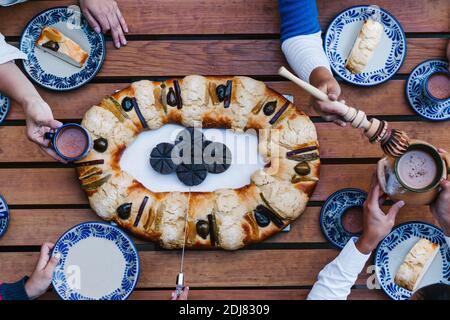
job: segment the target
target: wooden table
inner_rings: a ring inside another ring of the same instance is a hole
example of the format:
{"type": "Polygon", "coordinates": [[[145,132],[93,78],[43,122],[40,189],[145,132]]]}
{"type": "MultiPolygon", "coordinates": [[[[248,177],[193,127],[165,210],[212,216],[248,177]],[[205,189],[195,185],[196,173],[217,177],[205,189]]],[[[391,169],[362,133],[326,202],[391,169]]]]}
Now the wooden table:
{"type": "MultiPolygon", "coordinates": [[[[129,25],[128,45],[117,51],[108,40],[106,61],[98,76],[89,84],[71,93],[57,93],[38,89],[52,107],[56,119],[79,121],[87,109],[103,97],[137,79],[156,79],[193,74],[214,75],[247,75],[262,80],[280,92],[294,95],[296,104],[311,116],[317,127],[321,146],[322,165],[321,180],[306,211],[293,225],[290,232],[280,234],[263,243],[234,252],[214,251],[188,251],[185,262],[187,283],[191,288],[190,299],[304,299],[320,270],[339,253],[325,241],[319,226],[319,210],[329,194],[341,188],[355,187],[367,190],[375,164],[381,153],[377,147],[368,144],[360,132],[324,122],[308,105],[308,97],[293,85],[276,76],[279,65],[287,65],[280,50],[277,0],[237,0],[221,1],[175,0],[119,0],[120,7],[129,25]]],[[[91,210],[72,169],[53,162],[26,139],[24,116],[19,106],[14,102],[8,117],[0,129],[0,192],[6,199],[11,209],[11,222],[7,233],[0,241],[0,281],[12,281],[31,272],[37,259],[40,244],[45,241],[55,241],[65,230],[80,222],[99,219],[91,210]]],[[[412,112],[405,98],[405,80],[415,65],[426,59],[444,57],[450,27],[448,0],[406,1],[379,0],[377,4],[391,12],[401,23],[407,35],[408,50],[404,65],[393,79],[377,87],[359,88],[342,84],[343,96],[349,105],[359,106],[370,115],[376,115],[391,122],[392,126],[407,131],[410,135],[450,150],[449,122],[435,123],[423,121],[412,112]]],[[[137,240],[141,261],[141,274],[137,288],[131,297],[135,299],[167,299],[174,285],[180,262],[180,251],[163,251],[152,244],[137,240]]],[[[0,30],[10,42],[17,43],[25,24],[37,13],[46,8],[74,3],[74,1],[34,1],[0,10],[0,30]]],[[[350,6],[360,4],[357,0],[334,1],[318,0],[318,7],[323,31],[337,13],[350,6]]],[[[367,290],[366,281],[373,282],[373,272],[363,271],[350,297],[356,299],[382,299],[386,297],[380,290],[367,290]]],[[[426,207],[401,209],[397,223],[410,220],[433,221],[426,207]]],[[[44,298],[56,298],[50,291],[44,298]]]]}

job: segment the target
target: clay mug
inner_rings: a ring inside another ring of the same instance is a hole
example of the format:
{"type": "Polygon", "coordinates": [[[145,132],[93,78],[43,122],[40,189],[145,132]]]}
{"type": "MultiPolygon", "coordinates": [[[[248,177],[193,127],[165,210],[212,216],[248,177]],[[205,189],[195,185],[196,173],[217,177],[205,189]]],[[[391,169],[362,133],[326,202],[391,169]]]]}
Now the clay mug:
{"type": "Polygon", "coordinates": [[[407,151],[417,150],[425,152],[432,157],[436,165],[436,174],[431,184],[424,188],[416,189],[409,186],[399,177],[398,166],[400,158],[383,157],[378,163],[377,168],[377,174],[380,185],[383,191],[394,201],[403,200],[406,204],[414,206],[427,205],[434,201],[439,192],[439,185],[440,181],[446,178],[448,173],[449,167],[448,169],[445,162],[441,157],[435,147],[425,142],[418,140],[413,140],[407,151]]]}
{"type": "Polygon", "coordinates": [[[60,157],[67,161],[75,161],[85,157],[92,147],[92,141],[87,130],[80,125],[75,123],[68,123],[58,128],[45,133],[44,138],[50,141],[50,145],[60,157]]]}

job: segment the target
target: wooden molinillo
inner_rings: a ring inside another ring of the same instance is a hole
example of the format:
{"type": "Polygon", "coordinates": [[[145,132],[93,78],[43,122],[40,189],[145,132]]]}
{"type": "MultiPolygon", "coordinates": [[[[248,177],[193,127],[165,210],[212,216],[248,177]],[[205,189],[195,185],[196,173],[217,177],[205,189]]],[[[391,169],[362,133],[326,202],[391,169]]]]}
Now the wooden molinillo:
{"type": "Polygon", "coordinates": [[[393,157],[398,157],[405,153],[411,141],[405,132],[395,129],[389,129],[386,121],[382,121],[376,118],[367,119],[366,115],[363,111],[350,107],[343,103],[338,101],[331,101],[326,94],[308,83],[300,79],[283,67],[280,67],[278,74],[293,82],[317,99],[331,103],[337,107],[338,112],[342,119],[349,123],[355,128],[360,128],[364,129],[364,133],[368,138],[371,143],[380,143],[383,151],[386,155],[393,157]]]}

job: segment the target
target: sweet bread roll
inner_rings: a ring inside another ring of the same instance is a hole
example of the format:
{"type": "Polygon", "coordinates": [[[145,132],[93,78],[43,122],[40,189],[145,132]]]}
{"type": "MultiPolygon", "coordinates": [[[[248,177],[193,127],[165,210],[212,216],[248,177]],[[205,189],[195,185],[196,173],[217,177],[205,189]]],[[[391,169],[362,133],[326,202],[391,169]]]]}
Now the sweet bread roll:
{"type": "Polygon", "coordinates": [[[381,39],[384,30],[383,26],[380,22],[370,19],[365,21],[354,44],[346,63],[345,67],[351,72],[355,74],[363,72],[364,68],[366,67],[373,55],[375,50],[379,43],[381,39]]]}
{"type": "Polygon", "coordinates": [[[206,77],[194,75],[179,79],[160,82],[138,81],[106,98],[86,112],[82,124],[88,131],[94,141],[94,147],[86,158],[77,162],[77,174],[95,212],[104,219],[115,221],[118,225],[147,240],[159,242],[162,247],[170,249],[181,248],[184,244],[184,229],[187,216],[186,237],[186,246],[198,248],[220,248],[233,251],[250,243],[259,242],[278,232],[302,213],[318,181],[320,168],[319,147],[317,136],[313,123],[291,103],[261,82],[247,77],[206,77]],[[258,147],[266,163],[266,168],[254,173],[249,184],[237,189],[226,189],[209,192],[193,193],[171,192],[155,193],[147,189],[120,168],[120,160],[124,151],[141,131],[156,129],[167,123],[175,123],[187,126],[201,124],[205,128],[226,128],[234,130],[254,129],[259,138],[258,147]]]}
{"type": "Polygon", "coordinates": [[[425,274],[439,251],[440,246],[426,239],[420,239],[407,254],[404,261],[400,266],[395,276],[394,282],[400,286],[411,291],[415,291],[420,283],[421,280],[425,274]]]}

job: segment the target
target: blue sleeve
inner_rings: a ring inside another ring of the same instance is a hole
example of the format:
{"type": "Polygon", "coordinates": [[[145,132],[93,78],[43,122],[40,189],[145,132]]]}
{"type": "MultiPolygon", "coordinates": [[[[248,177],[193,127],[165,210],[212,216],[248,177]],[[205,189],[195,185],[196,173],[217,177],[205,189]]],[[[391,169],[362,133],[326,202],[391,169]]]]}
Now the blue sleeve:
{"type": "Polygon", "coordinates": [[[0,300],[29,300],[29,298],[25,290],[25,284],[29,277],[25,277],[20,280],[14,283],[4,283],[0,284],[0,300]]]}
{"type": "Polygon", "coordinates": [[[281,25],[281,42],[282,42],[292,37],[300,35],[306,35],[316,33],[320,31],[320,27],[318,19],[318,12],[315,0],[278,0],[281,25]]]}

